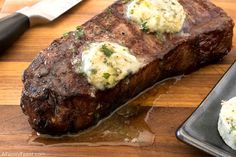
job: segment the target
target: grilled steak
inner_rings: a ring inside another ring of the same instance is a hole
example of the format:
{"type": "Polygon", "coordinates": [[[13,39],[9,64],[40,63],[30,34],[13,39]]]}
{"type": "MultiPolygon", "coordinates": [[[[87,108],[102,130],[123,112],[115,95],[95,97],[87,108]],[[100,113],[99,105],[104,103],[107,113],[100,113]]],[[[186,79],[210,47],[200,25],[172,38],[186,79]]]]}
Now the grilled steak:
{"type": "Polygon", "coordinates": [[[225,12],[211,3],[207,0],[179,0],[187,13],[186,19],[181,33],[164,35],[165,41],[159,39],[154,35],[143,32],[136,23],[132,22],[125,17],[126,3],[122,0],[116,2],[103,12],[90,20],[81,26],[85,34],[78,39],[75,35],[79,32],[69,32],[68,35],[55,40],[49,47],[40,52],[28,68],[24,71],[23,78],[24,87],[21,100],[21,107],[23,111],[29,118],[29,122],[33,129],[41,133],[56,135],[77,132],[87,128],[95,124],[101,119],[107,116],[118,107],[123,104],[129,99],[133,97],[143,90],[157,82],[165,78],[181,74],[192,72],[202,66],[219,60],[231,50],[234,23],[231,18],[227,16],[225,12]],[[110,41],[120,43],[125,45],[138,57],[144,59],[146,65],[136,73],[128,76],[119,82],[115,87],[104,90],[95,90],[85,77],[76,73],[71,60],[76,56],[80,56],[81,49],[85,44],[99,41],[110,41]]]}

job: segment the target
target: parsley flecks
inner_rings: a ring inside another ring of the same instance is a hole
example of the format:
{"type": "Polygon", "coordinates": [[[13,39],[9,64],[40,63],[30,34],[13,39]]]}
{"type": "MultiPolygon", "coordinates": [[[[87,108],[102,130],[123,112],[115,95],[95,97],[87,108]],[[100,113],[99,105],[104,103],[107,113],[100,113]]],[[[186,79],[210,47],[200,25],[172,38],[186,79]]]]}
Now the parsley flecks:
{"type": "Polygon", "coordinates": [[[76,31],[77,30],[81,31],[82,29],[82,27],[80,25],[76,27],[76,31]]]}
{"type": "Polygon", "coordinates": [[[76,27],[75,36],[77,40],[81,38],[84,34],[84,30],[83,29],[81,26],[78,26],[76,27]]]}
{"type": "Polygon", "coordinates": [[[101,49],[99,50],[103,52],[105,56],[109,57],[114,53],[116,52],[111,48],[108,48],[105,44],[103,45],[102,45],[101,49]]]}
{"type": "Polygon", "coordinates": [[[165,40],[165,35],[163,33],[157,32],[156,31],[155,35],[160,42],[164,42],[166,39],[165,40]]]}
{"type": "Polygon", "coordinates": [[[112,14],[112,8],[109,7],[108,10],[107,10],[109,14],[112,14]]]}
{"type": "Polygon", "coordinates": [[[97,69],[91,69],[91,73],[94,74],[98,73],[97,72],[97,69]]]}
{"type": "Polygon", "coordinates": [[[230,134],[232,131],[236,131],[236,127],[232,125],[230,129],[230,134]]]}
{"type": "Polygon", "coordinates": [[[107,63],[107,59],[105,57],[103,63],[107,64],[105,63],[107,63]]]}
{"type": "Polygon", "coordinates": [[[130,12],[130,14],[134,14],[134,10],[133,8],[130,12]]]}
{"type": "Polygon", "coordinates": [[[63,37],[65,37],[69,36],[69,33],[67,32],[63,34],[63,37]]]}
{"type": "Polygon", "coordinates": [[[80,64],[78,68],[77,69],[77,73],[80,75],[78,76],[85,77],[87,76],[85,72],[84,73],[80,67],[81,66],[80,64]]]}
{"type": "Polygon", "coordinates": [[[144,32],[148,32],[149,30],[149,28],[147,26],[147,22],[145,22],[141,24],[141,30],[144,32]]]}
{"type": "Polygon", "coordinates": [[[133,0],[122,0],[123,5],[124,4],[129,2],[133,0]]]}
{"type": "Polygon", "coordinates": [[[103,77],[106,79],[109,79],[110,75],[109,73],[103,73],[103,77]]]}

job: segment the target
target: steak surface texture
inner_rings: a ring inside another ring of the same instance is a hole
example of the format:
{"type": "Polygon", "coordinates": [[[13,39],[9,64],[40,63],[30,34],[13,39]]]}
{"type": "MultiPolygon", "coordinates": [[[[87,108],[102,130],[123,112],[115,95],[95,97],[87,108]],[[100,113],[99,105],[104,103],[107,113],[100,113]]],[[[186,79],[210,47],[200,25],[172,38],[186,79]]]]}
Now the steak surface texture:
{"type": "Polygon", "coordinates": [[[58,135],[69,133],[75,133],[96,124],[100,120],[108,115],[117,108],[142,91],[157,82],[172,76],[189,73],[200,68],[201,66],[218,61],[231,50],[234,24],[232,20],[223,10],[206,0],[179,0],[186,12],[187,16],[182,31],[176,34],[164,34],[161,39],[156,37],[156,35],[143,32],[137,24],[130,21],[125,17],[127,5],[128,4],[121,0],[113,4],[103,12],[82,25],[83,35],[78,37],[78,31],[69,32],[67,35],[53,41],[49,47],[41,51],[38,55],[24,72],[23,77],[24,88],[22,92],[21,105],[22,110],[27,115],[30,124],[37,132],[45,134],[58,135]],[[73,59],[80,57],[83,47],[93,42],[99,42],[106,41],[115,42],[126,46],[138,58],[142,58],[146,65],[136,73],[128,76],[122,80],[113,88],[104,90],[96,90],[92,85],[88,83],[87,78],[75,72],[75,68],[72,63],[73,59]]]}

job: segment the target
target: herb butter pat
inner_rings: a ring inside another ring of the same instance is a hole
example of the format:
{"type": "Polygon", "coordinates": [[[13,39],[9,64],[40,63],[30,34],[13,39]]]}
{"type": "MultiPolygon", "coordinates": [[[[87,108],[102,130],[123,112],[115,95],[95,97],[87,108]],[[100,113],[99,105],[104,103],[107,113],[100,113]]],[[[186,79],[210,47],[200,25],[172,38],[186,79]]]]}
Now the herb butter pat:
{"type": "Polygon", "coordinates": [[[135,73],[139,70],[142,65],[140,61],[133,55],[130,52],[128,48],[120,45],[116,43],[108,42],[95,42],[97,43],[93,43],[89,44],[87,48],[82,52],[82,56],[81,60],[80,67],[78,67],[80,72],[84,73],[87,78],[89,83],[96,87],[98,89],[103,90],[107,88],[111,88],[115,86],[120,80],[124,79],[127,75],[135,73]]]}
{"type": "Polygon", "coordinates": [[[236,97],[233,98],[227,101],[223,101],[222,103],[222,107],[219,115],[218,126],[218,130],[222,138],[228,146],[229,146],[233,149],[236,150],[236,97]]]}
{"type": "Polygon", "coordinates": [[[186,14],[184,10],[182,5],[176,0],[133,0],[128,4],[127,11],[127,17],[133,21],[139,24],[142,30],[146,32],[150,32],[169,33],[175,33],[180,32],[183,26],[186,16],[186,14]]]}

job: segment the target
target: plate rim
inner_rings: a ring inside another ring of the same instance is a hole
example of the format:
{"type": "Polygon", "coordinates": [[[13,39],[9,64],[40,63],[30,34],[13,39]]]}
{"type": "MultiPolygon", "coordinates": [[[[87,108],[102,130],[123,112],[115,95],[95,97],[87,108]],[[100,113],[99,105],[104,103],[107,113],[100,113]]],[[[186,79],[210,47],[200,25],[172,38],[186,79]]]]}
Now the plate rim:
{"type": "Polygon", "coordinates": [[[223,150],[220,152],[217,148],[212,145],[208,143],[207,144],[208,147],[205,147],[199,144],[199,143],[203,143],[201,141],[195,138],[190,135],[184,130],[184,126],[188,123],[189,119],[204,105],[204,103],[206,100],[210,95],[217,87],[224,78],[232,71],[230,71],[235,65],[236,67],[236,60],[235,60],[221,77],[214,86],[209,92],[206,97],[202,100],[198,106],[181,124],[176,130],[175,135],[177,139],[184,143],[197,148],[207,153],[215,156],[219,156],[221,157],[226,155],[230,157],[232,155],[223,150]],[[196,142],[191,141],[190,139],[194,140],[196,142]],[[186,134],[189,137],[187,138],[186,139],[186,134]],[[209,147],[213,150],[208,149],[209,147]]]}

